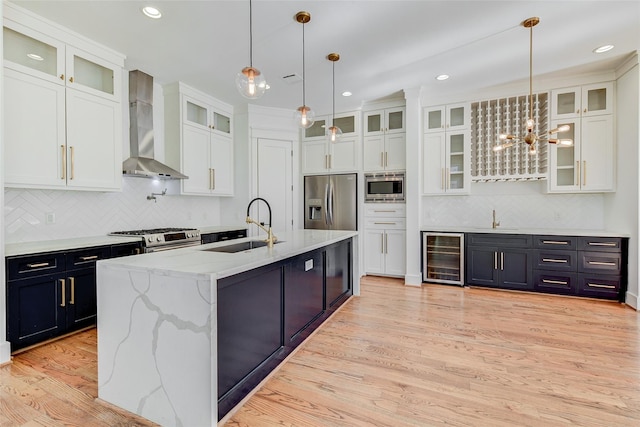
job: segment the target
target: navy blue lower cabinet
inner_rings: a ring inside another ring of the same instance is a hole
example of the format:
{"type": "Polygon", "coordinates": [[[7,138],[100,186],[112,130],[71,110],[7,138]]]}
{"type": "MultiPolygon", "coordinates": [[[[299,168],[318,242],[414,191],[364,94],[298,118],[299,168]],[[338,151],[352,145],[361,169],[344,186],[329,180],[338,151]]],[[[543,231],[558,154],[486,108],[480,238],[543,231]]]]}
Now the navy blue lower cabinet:
{"type": "Polygon", "coordinates": [[[282,317],[283,293],[283,267],[280,262],[223,279],[218,282],[217,301],[218,312],[217,317],[217,335],[218,395],[219,417],[229,411],[275,367],[281,360],[273,361],[283,347],[283,321],[282,317]]]}
{"type": "Polygon", "coordinates": [[[331,309],[345,301],[352,293],[352,273],[351,268],[352,264],[351,259],[352,255],[351,246],[351,239],[336,243],[325,248],[325,274],[326,286],[325,309],[331,309]]]}
{"type": "Polygon", "coordinates": [[[577,274],[574,272],[551,270],[534,270],[534,290],[540,292],[570,295],[576,295],[578,288],[577,274]]]}
{"type": "Polygon", "coordinates": [[[65,279],[67,290],[68,299],[67,304],[67,330],[72,331],[91,326],[96,324],[97,313],[96,282],[96,272],[95,267],[68,271],[65,279]]]}
{"type": "Polygon", "coordinates": [[[64,273],[60,274],[47,275],[7,282],[7,339],[11,344],[12,351],[50,339],[66,331],[66,302],[66,282],[64,273]]]}
{"type": "Polygon", "coordinates": [[[285,345],[290,345],[304,340],[309,334],[304,332],[311,323],[322,315],[324,310],[324,268],[323,263],[324,259],[323,252],[319,250],[307,253],[296,257],[289,263],[285,265],[285,295],[284,299],[285,333],[285,345]]]}
{"type": "Polygon", "coordinates": [[[466,255],[466,284],[507,289],[514,289],[529,290],[533,289],[532,264],[532,251],[527,249],[493,246],[467,246],[466,255]]]}

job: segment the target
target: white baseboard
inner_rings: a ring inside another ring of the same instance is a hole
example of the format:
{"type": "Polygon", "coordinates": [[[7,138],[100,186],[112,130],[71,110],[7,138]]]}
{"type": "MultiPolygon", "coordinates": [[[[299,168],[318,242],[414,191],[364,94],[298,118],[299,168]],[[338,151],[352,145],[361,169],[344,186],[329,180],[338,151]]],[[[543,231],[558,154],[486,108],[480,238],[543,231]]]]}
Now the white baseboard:
{"type": "Polygon", "coordinates": [[[638,305],[639,299],[638,295],[628,292],[627,292],[625,296],[625,303],[630,306],[637,310],[638,310],[639,304],[638,305]]]}
{"type": "Polygon", "coordinates": [[[405,277],[405,285],[408,286],[415,286],[420,287],[422,284],[422,275],[416,275],[406,274],[405,277]]]}
{"type": "Polygon", "coordinates": [[[0,341],[0,365],[10,362],[11,358],[11,350],[10,343],[7,341],[0,341]]]}

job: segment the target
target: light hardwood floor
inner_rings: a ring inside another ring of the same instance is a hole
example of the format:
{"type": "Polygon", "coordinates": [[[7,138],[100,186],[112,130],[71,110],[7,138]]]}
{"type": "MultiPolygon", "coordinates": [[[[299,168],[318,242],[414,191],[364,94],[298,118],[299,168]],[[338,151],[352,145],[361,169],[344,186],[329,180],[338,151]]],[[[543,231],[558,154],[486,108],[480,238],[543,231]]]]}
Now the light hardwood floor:
{"type": "MultiPolygon", "coordinates": [[[[230,417],[225,426],[427,426],[436,425],[473,426],[640,426],[640,317],[637,311],[618,303],[545,295],[426,284],[421,288],[404,287],[400,280],[366,277],[362,281],[362,297],[352,299],[277,370],[249,400],[230,417]]],[[[16,355],[12,364],[0,368],[0,426],[65,425],[154,425],[116,408],[97,403],[95,329],[16,355]]]]}

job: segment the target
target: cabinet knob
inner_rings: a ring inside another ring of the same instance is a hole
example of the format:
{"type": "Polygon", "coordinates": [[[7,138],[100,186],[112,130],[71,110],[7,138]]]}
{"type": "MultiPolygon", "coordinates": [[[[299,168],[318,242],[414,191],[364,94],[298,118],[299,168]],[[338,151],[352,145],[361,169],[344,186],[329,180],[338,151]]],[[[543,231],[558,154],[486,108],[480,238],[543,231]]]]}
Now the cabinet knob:
{"type": "Polygon", "coordinates": [[[58,77],[62,80],[64,80],[65,76],[64,78],[64,74],[62,74],[58,77]]]}
{"type": "Polygon", "coordinates": [[[585,113],[587,113],[587,109],[585,107],[584,112],[585,113]]]}
{"type": "Polygon", "coordinates": [[[73,83],[74,82],[74,78],[72,77],[70,77],[69,80],[69,82],[73,83]]]}

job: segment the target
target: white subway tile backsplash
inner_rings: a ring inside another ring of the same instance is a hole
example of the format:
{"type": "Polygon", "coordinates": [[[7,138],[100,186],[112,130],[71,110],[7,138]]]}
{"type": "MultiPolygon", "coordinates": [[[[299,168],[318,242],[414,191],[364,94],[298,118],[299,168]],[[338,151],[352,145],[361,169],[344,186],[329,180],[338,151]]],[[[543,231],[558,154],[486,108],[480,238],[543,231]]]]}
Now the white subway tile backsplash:
{"type": "Polygon", "coordinates": [[[132,178],[124,177],[122,192],[109,193],[61,190],[40,190],[5,188],[4,198],[5,242],[12,243],[102,235],[115,231],[161,227],[198,227],[212,225],[220,225],[220,203],[217,197],[178,196],[169,193],[176,194],[178,182],[160,182],[142,178],[132,178]],[[156,196],[156,200],[146,200],[152,192],[159,193],[168,186],[170,190],[166,196],[156,196]],[[55,222],[47,224],[47,214],[54,214],[55,222]]]}

